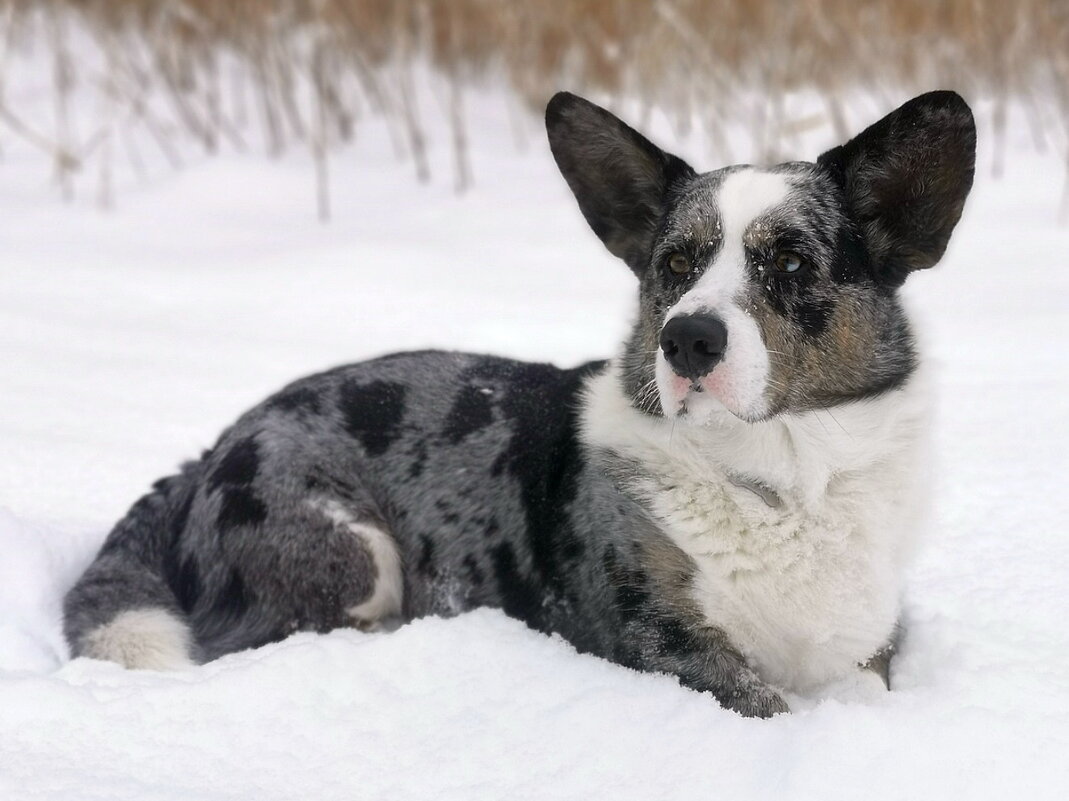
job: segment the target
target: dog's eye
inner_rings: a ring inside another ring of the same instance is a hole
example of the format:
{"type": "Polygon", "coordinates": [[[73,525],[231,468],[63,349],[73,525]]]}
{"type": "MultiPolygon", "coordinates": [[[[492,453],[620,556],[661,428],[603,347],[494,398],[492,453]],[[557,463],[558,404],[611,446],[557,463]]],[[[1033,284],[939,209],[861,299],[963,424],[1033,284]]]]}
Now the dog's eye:
{"type": "Polygon", "coordinates": [[[778,271],[784,273],[791,274],[800,272],[805,267],[805,261],[796,252],[783,250],[777,253],[775,259],[775,266],[778,271]]]}
{"type": "Polygon", "coordinates": [[[691,272],[691,263],[685,254],[677,252],[671,255],[667,262],[668,268],[673,274],[681,276],[691,272]]]}

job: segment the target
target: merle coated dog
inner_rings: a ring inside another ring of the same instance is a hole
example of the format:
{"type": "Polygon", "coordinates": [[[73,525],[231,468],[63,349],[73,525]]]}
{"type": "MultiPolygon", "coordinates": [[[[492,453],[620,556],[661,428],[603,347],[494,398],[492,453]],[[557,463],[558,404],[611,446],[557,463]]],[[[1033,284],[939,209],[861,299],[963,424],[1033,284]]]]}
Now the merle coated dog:
{"type": "Polygon", "coordinates": [[[745,715],[767,716],[787,709],[782,692],[805,692],[865,669],[885,669],[897,619],[901,578],[919,529],[925,486],[926,394],[916,348],[897,290],[910,273],[937,263],[961,214],[974,174],[975,127],[969,107],[958,95],[945,91],[921,95],[817,160],[761,168],[737,166],[699,174],[604,110],[572,94],[558,93],[547,106],[546,121],[552,153],[592,230],[639,279],[640,314],[616,358],[571,369],[451,352],[404,353],[339,368],[294,382],[241,417],[202,457],[156,484],[113,529],[95,560],[65,599],[65,629],[73,654],[161,670],[276,641],[298,630],[374,629],[426,615],[452,615],[480,606],[497,607],[540,631],[559,633],[578,649],[639,670],[665,672],[745,715]]]}

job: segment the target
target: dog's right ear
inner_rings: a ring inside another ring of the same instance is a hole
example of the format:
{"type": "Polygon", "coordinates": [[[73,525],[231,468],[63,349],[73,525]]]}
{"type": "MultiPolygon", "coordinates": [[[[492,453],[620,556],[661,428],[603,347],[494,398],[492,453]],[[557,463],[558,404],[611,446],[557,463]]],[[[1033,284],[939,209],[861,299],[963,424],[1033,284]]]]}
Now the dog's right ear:
{"type": "Polygon", "coordinates": [[[665,209],[668,192],[676,182],[694,177],[695,172],[679,158],[663,151],[609,112],[579,97],[566,92],[559,92],[551,99],[546,110],[546,124],[550,146],[557,164],[578,202],[581,211],[592,229],[612,253],[625,261],[635,273],[640,275],[646,270],[653,238],[665,209]]]}

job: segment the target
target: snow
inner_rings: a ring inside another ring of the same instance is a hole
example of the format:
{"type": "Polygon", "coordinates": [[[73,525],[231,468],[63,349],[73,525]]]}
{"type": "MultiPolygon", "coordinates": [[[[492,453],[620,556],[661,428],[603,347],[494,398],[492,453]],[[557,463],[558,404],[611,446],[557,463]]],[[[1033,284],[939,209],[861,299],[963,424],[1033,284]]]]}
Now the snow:
{"type": "MultiPolygon", "coordinates": [[[[771,798],[1062,798],[1069,783],[1069,538],[1066,534],[1069,371],[1063,341],[1069,332],[1069,228],[1058,223],[1064,142],[1038,154],[1023,120],[1011,124],[1006,175],[993,181],[984,105],[977,185],[944,263],[907,285],[940,395],[936,442],[938,483],[930,537],[906,593],[904,650],[894,666],[895,692],[874,696],[839,687],[822,698],[794,699],[795,713],[764,722],[739,718],[664,676],[639,674],[587,656],[487,609],[449,620],[426,619],[389,634],[307,634],[180,673],[126,672],[110,664],[67,658],[59,627],[59,602],[110,526],[151,482],[201,450],[240,412],[297,375],[388,351],[430,346],[487,351],[569,365],[613,352],[633,307],[633,278],[588,232],[532,120],[519,148],[501,95],[490,89],[470,100],[475,190],[459,197],[452,192],[447,136],[432,137],[433,182],[421,187],[394,157],[385,130],[367,122],[357,143],[331,162],[334,222],[317,223],[310,162],[296,153],[273,163],[254,153],[191,160],[180,173],[156,167],[146,181],[118,175],[115,211],[95,208],[92,176],[80,176],[74,204],[61,204],[42,156],[6,138],[0,168],[0,361],[5,367],[0,399],[0,799],[324,799],[771,798]]],[[[796,157],[811,157],[833,142],[826,128],[797,143],[796,157]]],[[[712,166],[700,140],[675,141],[698,165],[712,166]]],[[[675,139],[662,118],[653,118],[661,142],[675,139]]],[[[745,136],[732,143],[741,159],[751,156],[745,136]]]]}

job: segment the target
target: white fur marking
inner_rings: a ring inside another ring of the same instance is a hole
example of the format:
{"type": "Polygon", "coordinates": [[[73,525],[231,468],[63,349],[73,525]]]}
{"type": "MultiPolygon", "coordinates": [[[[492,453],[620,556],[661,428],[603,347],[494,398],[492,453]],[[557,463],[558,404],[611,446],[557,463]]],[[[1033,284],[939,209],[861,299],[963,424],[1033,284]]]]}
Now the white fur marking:
{"type": "Polygon", "coordinates": [[[768,409],[764,398],[770,371],[769,358],[759,327],[739,301],[747,278],[747,258],[744,240],[745,232],[755,220],[787,198],[791,188],[784,175],[748,169],[729,174],[718,189],[717,202],[721,217],[722,245],[715,258],[695,284],[667,313],[665,322],[679,315],[707,312],[714,314],[724,323],[728,332],[727,349],[721,362],[702,382],[705,393],[695,395],[673,383],[675,375],[662,353],[658,352],[655,374],[665,416],[676,416],[686,398],[689,413],[700,421],[724,407],[741,417],[753,419],[762,416],[768,409]]]}
{"type": "Polygon", "coordinates": [[[377,572],[372,593],[368,599],[347,609],[346,613],[363,629],[377,628],[382,621],[400,616],[402,610],[403,582],[400,557],[394,540],[390,535],[378,528],[358,521],[338,502],[332,500],[317,506],[336,524],[344,527],[361,539],[368,550],[377,572]]]}
{"type": "Polygon", "coordinates": [[[632,407],[615,368],[589,381],[581,431],[587,443],[608,448],[643,466],[643,473],[629,488],[647,503],[661,530],[694,561],[693,596],[709,623],[722,629],[766,680],[791,691],[810,691],[851,673],[887,642],[896,620],[902,575],[911,555],[925,507],[928,392],[922,375],[916,373],[904,387],[877,398],[836,406],[834,422],[822,411],[780,416],[752,425],[722,411],[703,427],[645,415],[632,407]],[[775,509],[731,479],[740,474],[773,490],[782,502],[775,509]]]}
{"type": "Polygon", "coordinates": [[[194,666],[190,656],[191,635],[188,626],[174,615],[160,608],[144,608],[124,611],[109,622],[88,633],[83,640],[83,653],[87,657],[115,662],[129,669],[172,670],[194,666]]]}

